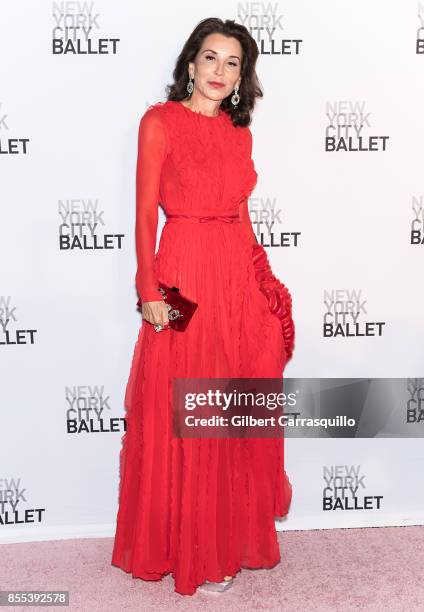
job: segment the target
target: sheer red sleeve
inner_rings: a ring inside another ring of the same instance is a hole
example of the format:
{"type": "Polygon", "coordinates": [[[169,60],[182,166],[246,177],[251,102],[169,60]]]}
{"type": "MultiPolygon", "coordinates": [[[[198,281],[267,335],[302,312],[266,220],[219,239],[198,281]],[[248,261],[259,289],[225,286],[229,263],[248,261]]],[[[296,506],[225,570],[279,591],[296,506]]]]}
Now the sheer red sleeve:
{"type": "Polygon", "coordinates": [[[167,155],[168,144],[166,131],[157,108],[151,107],[145,112],[140,121],[138,136],[138,152],[136,174],[136,225],[135,229],[137,261],[136,286],[141,302],[156,301],[163,301],[162,296],[158,289],[158,281],[155,268],[155,252],[157,233],[160,177],[163,163],[167,155]]]}
{"type": "Polygon", "coordinates": [[[245,229],[246,234],[249,238],[250,243],[255,245],[258,241],[252,225],[249,213],[248,204],[248,199],[246,198],[240,205],[240,217],[243,225],[245,229]]]}
{"type": "MultiPolygon", "coordinates": [[[[258,241],[251,222],[248,205],[248,197],[247,195],[240,205],[239,212],[240,217],[247,236],[251,244],[256,244],[258,241]]],[[[246,128],[247,142],[247,153],[249,161],[249,170],[246,183],[249,193],[256,183],[257,176],[254,168],[254,164],[251,158],[252,152],[252,135],[250,129],[246,128]]]]}

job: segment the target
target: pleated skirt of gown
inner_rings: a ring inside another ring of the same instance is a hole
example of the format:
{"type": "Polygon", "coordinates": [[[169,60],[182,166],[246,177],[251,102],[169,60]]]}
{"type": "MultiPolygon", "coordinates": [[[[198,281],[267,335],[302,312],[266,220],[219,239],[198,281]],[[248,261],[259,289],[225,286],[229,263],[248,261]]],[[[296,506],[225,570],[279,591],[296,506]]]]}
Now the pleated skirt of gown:
{"type": "Polygon", "coordinates": [[[203,223],[186,221],[164,225],[156,258],[156,270],[159,280],[168,285],[179,287],[182,294],[199,304],[185,332],[168,330],[157,333],[151,324],[143,321],[135,346],[125,397],[127,430],[122,439],[120,458],[119,506],[112,560],[112,564],[143,580],[158,580],[172,572],[176,592],[191,596],[205,580],[220,581],[227,575],[235,575],[242,568],[271,568],[280,561],[280,553],[274,518],[287,515],[292,495],[292,488],[284,468],[284,438],[259,438],[183,439],[174,437],[172,427],[172,378],[235,378],[282,378],[286,358],[279,319],[272,314],[255,278],[250,246],[240,224],[215,221],[203,223]]]}

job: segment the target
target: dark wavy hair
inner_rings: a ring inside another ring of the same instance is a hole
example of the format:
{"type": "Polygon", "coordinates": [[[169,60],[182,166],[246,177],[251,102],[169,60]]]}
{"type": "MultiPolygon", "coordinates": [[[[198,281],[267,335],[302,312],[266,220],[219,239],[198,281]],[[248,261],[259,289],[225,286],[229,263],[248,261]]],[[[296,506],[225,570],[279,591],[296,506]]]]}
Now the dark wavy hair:
{"type": "Polygon", "coordinates": [[[218,33],[228,37],[235,37],[242,47],[241,80],[239,91],[240,100],[236,109],[231,102],[232,92],[222,101],[220,107],[231,116],[233,126],[249,126],[251,122],[251,113],[254,107],[256,98],[263,98],[263,93],[255,69],[256,62],[259,52],[257,44],[245,26],[238,24],[233,20],[224,20],[217,18],[207,18],[199,22],[185,43],[177,59],[173,74],[174,82],[166,87],[167,100],[180,101],[186,98],[188,94],[186,87],[189,79],[188,72],[188,63],[193,62],[202,45],[204,38],[211,34],[218,33]]]}

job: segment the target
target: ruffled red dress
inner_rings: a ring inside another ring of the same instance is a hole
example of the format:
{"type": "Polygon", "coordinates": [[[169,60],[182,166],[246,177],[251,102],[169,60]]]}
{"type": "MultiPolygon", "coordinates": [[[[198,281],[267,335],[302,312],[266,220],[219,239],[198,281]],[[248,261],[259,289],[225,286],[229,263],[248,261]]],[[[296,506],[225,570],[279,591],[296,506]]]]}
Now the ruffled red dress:
{"type": "Polygon", "coordinates": [[[249,127],[234,126],[229,115],[222,108],[214,118],[192,111],[179,102],[169,101],[151,105],[141,118],[138,137],[136,233],[137,267],[136,284],[141,301],[162,300],[157,281],[179,288],[182,295],[199,304],[185,332],[167,330],[157,333],[151,324],[143,320],[136,343],[125,398],[127,430],[122,439],[118,512],[112,564],[143,580],[158,580],[171,572],[177,593],[191,596],[205,580],[220,581],[244,568],[271,568],[280,561],[280,553],[274,519],[287,514],[293,492],[284,467],[284,440],[280,438],[255,438],[187,439],[172,436],[172,378],[268,377],[280,378],[293,349],[293,330],[290,294],[272,274],[265,256],[254,259],[258,245],[250,222],[247,200],[258,179],[252,158],[252,136],[249,127]],[[168,216],[155,255],[159,202],[168,216]]]}

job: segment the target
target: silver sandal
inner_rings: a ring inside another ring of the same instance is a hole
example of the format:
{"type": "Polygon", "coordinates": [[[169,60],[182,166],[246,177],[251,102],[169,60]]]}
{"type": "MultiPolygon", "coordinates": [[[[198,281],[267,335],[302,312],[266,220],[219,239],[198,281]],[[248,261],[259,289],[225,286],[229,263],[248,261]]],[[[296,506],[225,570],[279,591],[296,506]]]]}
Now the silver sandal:
{"type": "Polygon", "coordinates": [[[230,580],[226,580],[219,582],[213,582],[206,580],[204,584],[199,585],[198,589],[202,591],[209,592],[223,592],[229,589],[233,585],[234,579],[233,576],[230,580]]]}

